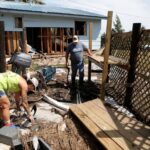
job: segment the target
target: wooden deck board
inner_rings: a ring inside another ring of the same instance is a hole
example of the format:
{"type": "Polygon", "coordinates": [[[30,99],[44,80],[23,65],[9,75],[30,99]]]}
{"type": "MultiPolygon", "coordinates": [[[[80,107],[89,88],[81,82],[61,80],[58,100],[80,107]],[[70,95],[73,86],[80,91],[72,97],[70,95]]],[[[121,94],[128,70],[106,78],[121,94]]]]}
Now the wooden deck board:
{"type": "Polygon", "coordinates": [[[109,137],[115,142],[119,144],[122,148],[123,149],[135,149],[137,148],[133,147],[131,142],[130,142],[120,134],[119,129],[116,128],[118,127],[114,128],[113,128],[111,123],[113,122],[111,120],[109,124],[109,122],[107,122],[110,120],[106,118],[108,117],[104,115],[106,114],[105,112],[101,113],[101,112],[96,110],[96,109],[89,108],[83,104],[79,105],[78,107],[83,110],[83,112],[87,114],[90,119],[103,130],[103,133],[104,131],[107,135],[109,137]],[[100,117],[103,116],[104,116],[105,119],[106,120],[104,120],[100,117]],[[102,115],[100,116],[95,115],[98,113],[102,115]],[[107,120],[108,120],[108,121],[104,121],[107,120]]]}
{"type": "Polygon", "coordinates": [[[93,134],[107,149],[112,149],[112,145],[115,144],[119,145],[122,149],[141,149],[146,150],[150,149],[150,127],[147,126],[139,122],[134,119],[129,118],[124,115],[120,114],[117,113],[110,108],[105,106],[99,99],[98,99],[91,101],[77,105],[71,106],[71,110],[82,122],[93,134]],[[112,142],[111,147],[107,146],[107,140],[109,139],[109,143],[112,142]],[[86,116],[86,122],[82,117],[82,116],[86,116]],[[77,111],[81,112],[80,116],[77,111]],[[92,126],[89,126],[89,121],[92,126]],[[96,126],[97,130],[94,130],[96,126]],[[144,135],[143,131],[144,132],[146,133],[144,135]],[[105,137],[103,140],[103,136],[105,137]],[[106,141],[102,141],[105,139],[106,141]]]}
{"type": "Polygon", "coordinates": [[[117,121],[121,124],[123,125],[121,126],[126,126],[126,129],[131,129],[131,127],[133,131],[134,130],[139,133],[142,137],[147,138],[149,138],[150,140],[150,127],[146,125],[145,126],[142,122],[138,121],[134,118],[130,118],[126,116],[126,115],[122,113],[111,109],[112,108],[106,107],[107,106],[103,105],[103,102],[99,99],[97,99],[92,102],[94,103],[96,103],[94,104],[105,110],[110,110],[111,114],[112,112],[113,114],[114,117],[113,117],[115,121],[117,121]]]}
{"type": "MultiPolygon", "coordinates": [[[[127,61],[123,59],[113,56],[109,56],[108,63],[109,64],[122,65],[128,65],[127,61]]],[[[93,55],[88,57],[90,58],[88,59],[96,60],[98,62],[104,62],[104,56],[93,55]]]]}
{"type": "MultiPolygon", "coordinates": [[[[100,116],[97,117],[99,117],[101,122],[104,121],[106,125],[110,129],[113,131],[118,131],[116,132],[120,133],[121,138],[123,138],[126,143],[123,143],[126,145],[127,144],[128,147],[134,149],[139,148],[140,144],[139,143],[145,142],[146,139],[145,138],[146,136],[143,137],[143,136],[134,130],[133,131],[132,127],[127,126],[124,124],[120,123],[120,122],[113,113],[109,107],[105,107],[106,110],[103,109],[98,106],[98,105],[103,102],[99,101],[93,101],[93,102],[91,101],[87,103],[84,104],[87,108],[92,107],[93,107],[95,115],[100,114],[104,114],[100,116]],[[134,148],[132,147],[135,146],[134,148]]],[[[148,146],[146,144],[142,146],[149,148],[148,147],[148,146]]],[[[102,106],[104,107],[105,106],[101,104],[101,106],[102,106]]],[[[113,140],[113,137],[112,138],[113,140]]]]}
{"type": "Polygon", "coordinates": [[[100,128],[87,117],[89,116],[85,116],[87,115],[79,108],[75,106],[73,106],[70,108],[71,110],[79,119],[89,130],[96,138],[102,145],[108,149],[115,150],[119,150],[119,149],[121,150],[121,147],[117,144],[112,141],[101,129],[102,128],[100,128]],[[97,134],[100,133],[102,134],[97,134]]]}
{"type": "MultiPolygon", "coordinates": [[[[108,64],[116,65],[124,69],[128,70],[130,66],[129,65],[127,61],[123,59],[113,56],[110,55],[108,60],[108,64]]],[[[96,64],[98,66],[102,68],[103,68],[104,58],[104,56],[94,55],[90,56],[88,56],[88,59],[92,62],[96,64]]]]}

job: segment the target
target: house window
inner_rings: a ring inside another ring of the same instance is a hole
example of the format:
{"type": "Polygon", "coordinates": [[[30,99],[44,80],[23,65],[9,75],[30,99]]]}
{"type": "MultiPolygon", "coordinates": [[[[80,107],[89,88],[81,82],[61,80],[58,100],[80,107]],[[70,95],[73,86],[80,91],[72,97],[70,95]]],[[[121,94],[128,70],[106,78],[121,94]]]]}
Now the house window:
{"type": "Polygon", "coordinates": [[[78,35],[86,35],[87,33],[87,23],[84,21],[75,21],[75,34],[78,35]]]}
{"type": "Polygon", "coordinates": [[[18,28],[22,28],[22,18],[20,17],[16,17],[15,20],[15,27],[18,28]]]}

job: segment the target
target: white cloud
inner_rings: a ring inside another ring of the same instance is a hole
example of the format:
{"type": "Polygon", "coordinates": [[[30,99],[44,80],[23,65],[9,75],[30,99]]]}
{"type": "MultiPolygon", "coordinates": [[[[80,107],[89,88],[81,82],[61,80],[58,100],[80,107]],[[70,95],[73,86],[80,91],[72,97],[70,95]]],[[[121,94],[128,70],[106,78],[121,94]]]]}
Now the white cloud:
{"type": "MultiPolygon", "coordinates": [[[[142,27],[143,25],[146,29],[150,29],[150,18],[149,13],[150,15],[150,10],[149,5],[150,7],[150,1],[148,0],[56,0],[54,1],[46,0],[44,1],[48,4],[52,3],[56,5],[61,5],[59,6],[65,7],[81,9],[99,13],[103,15],[107,15],[108,10],[112,10],[113,12],[113,21],[115,18],[116,14],[118,15],[121,21],[122,25],[126,32],[132,30],[132,27],[133,23],[142,23],[142,27]]],[[[103,32],[105,32],[106,25],[106,21],[103,21],[104,23],[102,27],[103,28],[103,32]]]]}

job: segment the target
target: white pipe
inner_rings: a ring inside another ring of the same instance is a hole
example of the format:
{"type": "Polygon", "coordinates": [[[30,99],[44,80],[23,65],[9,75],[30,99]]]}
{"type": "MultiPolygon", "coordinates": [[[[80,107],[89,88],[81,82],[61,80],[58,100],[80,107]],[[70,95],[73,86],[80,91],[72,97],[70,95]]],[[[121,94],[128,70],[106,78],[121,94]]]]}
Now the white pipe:
{"type": "Polygon", "coordinates": [[[43,96],[43,100],[49,103],[50,104],[55,106],[66,111],[70,110],[69,109],[69,106],[61,103],[49,97],[45,94],[43,96]]]}

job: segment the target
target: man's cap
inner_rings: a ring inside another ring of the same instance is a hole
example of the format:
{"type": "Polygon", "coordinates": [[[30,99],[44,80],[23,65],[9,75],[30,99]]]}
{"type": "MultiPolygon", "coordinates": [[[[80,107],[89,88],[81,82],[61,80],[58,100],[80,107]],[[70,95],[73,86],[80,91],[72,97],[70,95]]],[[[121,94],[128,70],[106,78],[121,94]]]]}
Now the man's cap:
{"type": "Polygon", "coordinates": [[[73,42],[78,42],[79,40],[78,36],[76,35],[74,35],[73,38],[73,42]]]}
{"type": "Polygon", "coordinates": [[[35,91],[38,86],[39,82],[35,77],[32,78],[28,80],[34,85],[35,89],[35,91]]]}

